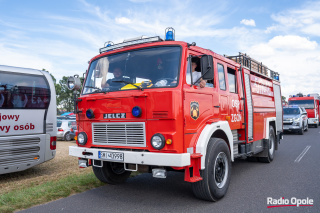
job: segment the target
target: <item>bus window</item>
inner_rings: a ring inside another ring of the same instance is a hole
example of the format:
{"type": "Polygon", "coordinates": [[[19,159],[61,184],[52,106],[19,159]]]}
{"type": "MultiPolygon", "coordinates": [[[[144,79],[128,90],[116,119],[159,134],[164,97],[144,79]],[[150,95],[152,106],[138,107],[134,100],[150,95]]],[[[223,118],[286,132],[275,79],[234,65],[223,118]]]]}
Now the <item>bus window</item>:
{"type": "Polygon", "coordinates": [[[43,76],[37,75],[9,73],[0,72],[0,108],[5,109],[47,109],[49,105],[50,99],[50,89],[48,84],[46,80],[43,76]]]}

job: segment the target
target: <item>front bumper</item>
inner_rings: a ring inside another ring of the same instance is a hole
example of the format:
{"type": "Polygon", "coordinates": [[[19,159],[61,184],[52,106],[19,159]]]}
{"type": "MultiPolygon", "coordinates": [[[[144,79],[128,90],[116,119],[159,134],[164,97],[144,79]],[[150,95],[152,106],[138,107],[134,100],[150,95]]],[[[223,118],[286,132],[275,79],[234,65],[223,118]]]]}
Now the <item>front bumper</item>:
{"type": "MultiPolygon", "coordinates": [[[[120,152],[124,154],[124,160],[120,163],[126,163],[142,165],[168,166],[175,167],[181,167],[190,166],[191,162],[190,161],[190,153],[175,154],[171,153],[161,153],[133,151],[129,151],[115,150],[96,148],[87,148],[75,146],[69,146],[69,155],[82,158],[107,161],[109,160],[99,158],[99,151],[104,151],[118,153],[120,152]]],[[[113,162],[120,162],[118,161],[110,161],[113,162]]]]}
{"type": "Polygon", "coordinates": [[[283,129],[289,131],[297,131],[301,129],[302,128],[299,124],[299,126],[291,125],[283,125],[283,129]]]}
{"type": "Polygon", "coordinates": [[[319,122],[317,118],[308,118],[308,124],[318,124],[318,122],[319,122]]]}

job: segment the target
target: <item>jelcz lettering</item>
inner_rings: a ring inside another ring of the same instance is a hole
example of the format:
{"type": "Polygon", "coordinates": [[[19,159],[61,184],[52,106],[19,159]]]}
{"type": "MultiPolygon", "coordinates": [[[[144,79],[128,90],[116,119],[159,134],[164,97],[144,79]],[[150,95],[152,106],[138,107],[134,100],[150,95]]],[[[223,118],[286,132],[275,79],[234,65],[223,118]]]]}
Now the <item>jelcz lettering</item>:
{"type": "Polygon", "coordinates": [[[126,118],[126,113],[111,113],[107,114],[104,114],[104,119],[119,119],[126,118]]]}

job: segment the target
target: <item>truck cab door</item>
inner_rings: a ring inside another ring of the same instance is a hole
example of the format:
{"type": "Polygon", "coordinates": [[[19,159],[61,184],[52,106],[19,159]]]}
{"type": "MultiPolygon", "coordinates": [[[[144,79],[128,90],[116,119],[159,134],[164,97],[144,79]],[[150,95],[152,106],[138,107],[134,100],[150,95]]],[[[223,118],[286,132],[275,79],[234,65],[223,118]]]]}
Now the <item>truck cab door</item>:
{"type": "MultiPolygon", "coordinates": [[[[190,79],[191,71],[191,57],[188,57],[188,59],[186,62],[186,76],[184,76],[185,81],[183,87],[183,101],[184,123],[184,139],[185,143],[184,147],[188,148],[193,146],[205,125],[209,122],[213,122],[218,119],[220,113],[219,102],[219,96],[217,92],[217,88],[215,86],[215,80],[216,76],[214,76],[214,79],[210,81],[207,81],[206,87],[202,88],[196,85],[191,85],[191,77],[190,79]]],[[[214,75],[216,75],[216,71],[214,68],[214,75]]],[[[195,53],[192,55],[201,55],[195,53]]]]}

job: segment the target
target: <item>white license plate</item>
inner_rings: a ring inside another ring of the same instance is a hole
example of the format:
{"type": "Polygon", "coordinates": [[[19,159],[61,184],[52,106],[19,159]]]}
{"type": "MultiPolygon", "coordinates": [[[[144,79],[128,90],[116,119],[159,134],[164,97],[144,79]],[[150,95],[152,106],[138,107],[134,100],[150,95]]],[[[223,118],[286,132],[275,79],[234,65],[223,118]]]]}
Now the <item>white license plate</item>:
{"type": "Polygon", "coordinates": [[[123,162],[124,158],[124,153],[118,152],[109,152],[99,151],[99,158],[102,159],[110,160],[115,161],[119,161],[123,162]]]}

